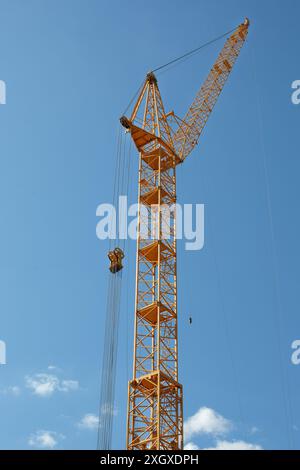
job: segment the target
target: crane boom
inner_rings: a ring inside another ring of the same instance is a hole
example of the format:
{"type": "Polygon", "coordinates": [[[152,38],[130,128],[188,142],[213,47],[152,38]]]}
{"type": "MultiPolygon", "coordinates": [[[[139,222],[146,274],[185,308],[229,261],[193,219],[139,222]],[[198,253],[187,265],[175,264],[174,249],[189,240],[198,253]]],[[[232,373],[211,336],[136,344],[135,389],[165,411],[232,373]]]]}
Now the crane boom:
{"type": "Polygon", "coordinates": [[[179,158],[182,161],[189,155],[197,143],[208,119],[227,80],[248,34],[249,21],[247,18],[234,32],[227,40],[208,76],[198,92],[193,102],[183,120],[181,121],[177,130],[173,136],[174,147],[179,158]]]}

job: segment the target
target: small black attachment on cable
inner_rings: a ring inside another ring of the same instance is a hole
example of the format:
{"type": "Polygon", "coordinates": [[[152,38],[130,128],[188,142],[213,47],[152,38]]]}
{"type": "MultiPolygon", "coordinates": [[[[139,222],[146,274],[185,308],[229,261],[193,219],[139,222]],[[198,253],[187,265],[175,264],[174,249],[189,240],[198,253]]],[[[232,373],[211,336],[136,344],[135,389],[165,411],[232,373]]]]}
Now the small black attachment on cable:
{"type": "Polygon", "coordinates": [[[121,115],[120,122],[121,124],[124,128],[129,129],[130,127],[130,123],[127,117],[123,115],[122,117],[121,115]]]}

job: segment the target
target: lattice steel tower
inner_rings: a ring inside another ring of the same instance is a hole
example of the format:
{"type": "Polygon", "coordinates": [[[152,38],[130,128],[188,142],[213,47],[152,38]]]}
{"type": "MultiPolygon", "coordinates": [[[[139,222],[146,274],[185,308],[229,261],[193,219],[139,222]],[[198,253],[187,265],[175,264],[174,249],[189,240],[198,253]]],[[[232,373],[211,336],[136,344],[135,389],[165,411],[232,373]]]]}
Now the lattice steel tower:
{"type": "Polygon", "coordinates": [[[136,294],[133,371],[133,379],[129,382],[128,395],[127,449],[163,449],[170,450],[183,448],[183,397],[182,386],[178,381],[177,281],[176,250],[176,166],[184,160],[198,142],[199,137],[236,60],[247,35],[249,23],[247,18],[227,40],[208,76],[183,120],[177,117],[173,112],[165,113],[156,78],[152,72],[148,74],[130,118],[122,117],[120,122],[130,133],[139,153],[139,212],[136,269],[136,294]]]}

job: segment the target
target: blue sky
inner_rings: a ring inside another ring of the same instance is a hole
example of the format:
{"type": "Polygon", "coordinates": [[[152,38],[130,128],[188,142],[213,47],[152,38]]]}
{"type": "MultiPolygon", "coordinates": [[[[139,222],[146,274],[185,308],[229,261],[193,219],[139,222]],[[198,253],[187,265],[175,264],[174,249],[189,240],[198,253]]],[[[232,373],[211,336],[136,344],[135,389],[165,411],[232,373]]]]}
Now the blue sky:
{"type": "MultiPolygon", "coordinates": [[[[178,196],[181,203],[205,203],[205,247],[200,252],[187,252],[179,242],[180,379],[184,386],[184,409],[186,419],[198,412],[191,439],[199,448],[215,447],[224,442],[243,441],[266,449],[300,448],[300,366],[291,365],[291,342],[300,337],[299,312],[299,169],[299,129],[300,107],[291,104],[291,83],[299,77],[299,4],[292,0],[268,2],[239,0],[160,1],[32,0],[0,0],[1,21],[0,38],[0,78],[7,84],[7,104],[0,107],[1,149],[0,197],[1,201],[0,263],[0,338],[7,344],[7,365],[0,367],[0,449],[52,448],[95,449],[96,433],[92,414],[97,414],[108,271],[106,254],[109,244],[96,239],[96,206],[112,199],[117,121],[147,71],[217,36],[239,24],[246,15],[251,21],[249,39],[195,151],[178,170],[178,196]],[[194,318],[192,327],[187,323],[190,315],[194,318]]],[[[132,328],[134,296],[134,242],[130,242],[123,277],[123,290],[114,435],[114,448],[124,448],[127,389],[131,368],[132,328]]],[[[157,77],[166,106],[182,117],[223,44],[218,42],[192,59],[157,77]]],[[[137,161],[133,159],[129,197],[136,199],[137,161]]]]}

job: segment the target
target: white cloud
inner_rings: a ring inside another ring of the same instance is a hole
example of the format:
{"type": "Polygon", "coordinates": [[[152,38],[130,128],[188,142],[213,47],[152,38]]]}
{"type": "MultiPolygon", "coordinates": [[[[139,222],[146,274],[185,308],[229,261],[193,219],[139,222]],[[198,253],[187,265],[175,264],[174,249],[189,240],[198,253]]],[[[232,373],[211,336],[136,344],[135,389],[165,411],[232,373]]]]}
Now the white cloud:
{"type": "Polygon", "coordinates": [[[99,419],[96,415],[92,414],[85,414],[82,418],[78,424],[79,427],[83,429],[87,429],[91,430],[96,429],[98,428],[99,420],[99,419]]]}
{"type": "Polygon", "coordinates": [[[32,390],[34,394],[41,396],[48,396],[54,393],[54,392],[59,386],[59,381],[57,377],[53,375],[47,374],[36,374],[33,376],[26,376],[25,379],[26,387],[32,390]]]}
{"type": "Polygon", "coordinates": [[[202,450],[262,450],[262,447],[259,445],[248,443],[242,440],[230,441],[222,440],[218,440],[216,443],[215,447],[211,447],[202,450]]]}
{"type": "Polygon", "coordinates": [[[20,387],[16,386],[12,386],[8,387],[8,392],[15,396],[19,396],[21,392],[20,387]]]}
{"type": "MultiPolygon", "coordinates": [[[[202,449],[203,450],[262,450],[262,446],[254,444],[246,442],[242,440],[226,441],[228,440],[217,440],[215,446],[202,449]]],[[[185,445],[184,450],[200,450],[200,449],[197,445],[192,442],[190,442],[185,445]]]]}
{"type": "Polygon", "coordinates": [[[184,450],[199,450],[199,447],[195,444],[192,442],[187,443],[184,447],[184,450]]]}
{"type": "MultiPolygon", "coordinates": [[[[239,439],[231,440],[220,439],[220,435],[222,437],[230,432],[234,428],[233,423],[212,409],[207,407],[201,407],[194,415],[187,419],[184,425],[184,431],[185,437],[188,441],[184,448],[187,450],[197,450],[201,448],[190,439],[199,434],[205,434],[213,437],[213,446],[202,449],[203,450],[260,450],[263,448],[259,445],[250,443],[239,439]]],[[[252,427],[251,432],[254,433],[258,432],[258,428],[252,427]]]]}
{"type": "Polygon", "coordinates": [[[78,389],[79,385],[78,381],[72,380],[61,380],[56,376],[52,374],[41,373],[31,376],[25,376],[25,383],[27,388],[31,389],[34,394],[42,397],[51,396],[54,392],[58,391],[63,392],[67,392],[78,389]]]}
{"type": "Polygon", "coordinates": [[[77,424],[78,427],[84,429],[90,429],[90,430],[98,428],[100,420],[103,416],[109,414],[115,417],[118,413],[117,409],[112,405],[102,405],[101,412],[101,417],[99,420],[99,417],[94,414],[90,413],[85,414],[82,418],[77,424]]]}
{"type": "Polygon", "coordinates": [[[79,385],[78,381],[74,380],[62,380],[60,386],[59,390],[65,392],[77,390],[79,387],[79,385]]]}
{"type": "Polygon", "coordinates": [[[33,434],[29,437],[28,444],[32,447],[34,447],[42,449],[54,449],[57,445],[59,441],[60,440],[64,438],[64,436],[55,432],[42,430],[40,430],[33,434]]]}
{"type": "Polygon", "coordinates": [[[210,434],[215,436],[219,435],[223,435],[229,432],[232,428],[232,423],[214,410],[210,408],[206,407],[201,407],[194,415],[187,419],[187,420],[184,424],[184,433],[185,437],[189,440],[193,436],[199,434],[210,434]]]}
{"type": "Polygon", "coordinates": [[[19,396],[21,394],[21,390],[20,387],[16,386],[10,386],[6,388],[0,390],[0,393],[4,395],[8,395],[19,396]]]}

